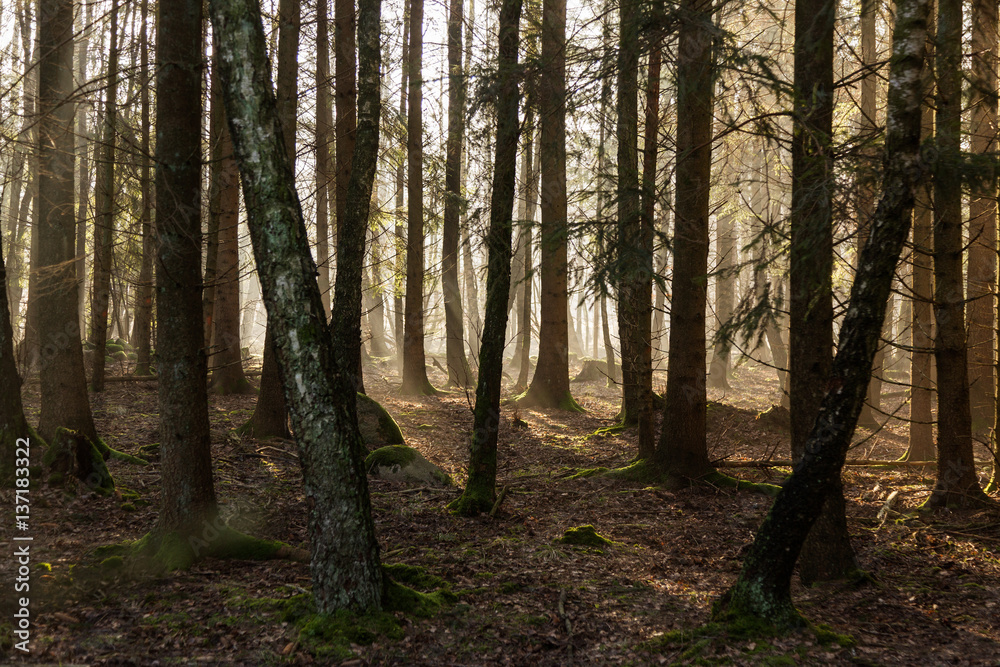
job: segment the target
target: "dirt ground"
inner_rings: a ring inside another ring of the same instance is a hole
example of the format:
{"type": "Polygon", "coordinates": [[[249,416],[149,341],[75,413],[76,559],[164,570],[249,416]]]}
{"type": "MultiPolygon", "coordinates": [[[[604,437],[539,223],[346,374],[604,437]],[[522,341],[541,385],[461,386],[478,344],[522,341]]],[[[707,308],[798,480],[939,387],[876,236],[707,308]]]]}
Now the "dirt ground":
{"type": "MultiPolygon", "coordinates": [[[[574,397],[588,411],[582,414],[505,408],[500,438],[499,483],[508,493],[494,518],[458,519],[443,508],[459,492],[371,480],[372,500],[383,562],[418,565],[447,582],[459,601],[432,618],[399,617],[402,635],[353,646],[349,665],[466,665],[717,664],[1000,665],[1000,525],[995,514],[945,512],[929,518],[910,514],[928,495],[936,471],[931,467],[850,467],[844,473],[849,525],[860,564],[875,580],[861,587],[839,584],[806,588],[794,581],[792,593],[803,615],[837,634],[821,638],[809,631],[777,638],[740,639],[696,631],[709,620],[711,604],[737,577],[742,557],[770,504],[770,497],[749,491],[703,487],[672,491],[598,477],[569,479],[579,469],[627,465],[636,450],[634,430],[603,438],[592,434],[614,422],[619,392],[601,382],[574,383],[574,397]],[[589,524],[614,543],[604,548],[570,546],[554,542],[569,528],[589,524]],[[894,492],[888,513],[879,514],[894,492]]],[[[125,495],[104,497],[44,487],[31,489],[33,638],[28,656],[11,648],[9,623],[14,609],[13,495],[3,491],[1,662],[75,665],[235,665],[332,664],[307,652],[293,623],[282,621],[276,604],[263,604],[309,591],[309,567],[301,562],[205,560],[189,570],[149,580],[116,568],[101,576],[74,576],[74,567],[97,563],[95,547],[138,539],[154,525],[159,502],[158,467],[111,461],[110,467],[125,495]]],[[[212,397],[211,404],[216,490],[229,524],[250,534],[307,548],[306,519],[299,467],[293,442],[244,440],[230,432],[252,414],[253,397],[212,397]]],[[[732,392],[710,391],[709,437],[711,457],[721,463],[788,458],[788,435],[779,417],[756,418],[780,398],[775,373],[761,365],[736,366],[732,392]]],[[[471,391],[424,398],[399,397],[393,367],[385,362],[367,369],[366,389],[397,418],[407,441],[463,485],[471,423],[471,391]]],[[[115,383],[92,401],[100,431],[112,447],[133,454],[158,439],[155,383],[115,383]]],[[[895,420],[876,434],[860,428],[851,459],[896,459],[905,452],[906,424],[895,420]]],[[[779,482],[788,469],[739,467],[724,470],[746,480],[779,482]]],[[[905,417],[906,407],[899,396],[887,400],[887,410],[905,417]]],[[[28,384],[27,401],[35,419],[38,384],[28,384]]],[[[435,370],[431,381],[442,387],[445,378],[435,370]]],[[[981,467],[984,484],[991,469],[981,467]]]]}

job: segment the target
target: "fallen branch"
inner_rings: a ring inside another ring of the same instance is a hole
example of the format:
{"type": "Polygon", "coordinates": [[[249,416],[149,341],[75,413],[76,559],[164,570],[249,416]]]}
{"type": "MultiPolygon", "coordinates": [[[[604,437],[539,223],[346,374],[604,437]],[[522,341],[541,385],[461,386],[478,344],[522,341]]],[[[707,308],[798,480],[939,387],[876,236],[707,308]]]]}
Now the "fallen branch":
{"type": "Polygon", "coordinates": [[[497,499],[489,513],[489,517],[494,518],[498,510],[506,496],[508,492],[508,486],[505,485],[502,489],[497,499]]]}

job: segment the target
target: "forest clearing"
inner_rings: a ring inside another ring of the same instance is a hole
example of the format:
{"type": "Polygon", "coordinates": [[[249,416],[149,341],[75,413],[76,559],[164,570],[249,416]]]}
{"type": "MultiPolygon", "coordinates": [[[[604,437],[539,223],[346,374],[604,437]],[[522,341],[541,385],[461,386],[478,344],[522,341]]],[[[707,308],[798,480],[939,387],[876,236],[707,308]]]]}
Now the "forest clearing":
{"type": "MultiPolygon", "coordinates": [[[[102,563],[97,547],[140,538],[154,520],[158,505],[157,462],[141,467],[115,461],[110,464],[121,490],[113,498],[43,489],[35,497],[35,548],[52,571],[34,575],[41,581],[32,661],[69,665],[231,664],[460,665],[680,664],[991,665],[1000,653],[1000,528],[989,514],[962,512],[930,519],[913,512],[929,493],[933,467],[849,467],[844,474],[850,532],[861,566],[874,580],[860,585],[842,582],[793,589],[795,603],[812,622],[829,627],[828,636],[808,630],[772,638],[698,635],[713,602],[730,584],[772,498],[755,492],[699,486],[673,491],[640,483],[571,475],[595,467],[621,467],[633,457],[635,429],[600,438],[592,433],[614,422],[618,394],[603,381],[573,383],[577,398],[588,412],[513,410],[503,419],[499,483],[509,491],[495,516],[465,520],[444,508],[463,484],[472,416],[466,396],[458,392],[435,397],[405,398],[395,395],[393,373],[382,364],[369,368],[370,390],[395,416],[407,441],[452,477],[459,487],[444,488],[371,479],[373,510],[384,563],[415,565],[453,592],[457,600],[429,618],[397,615],[398,630],[334,648],[301,640],[294,621],[283,620],[283,603],[309,588],[308,566],[294,561],[204,560],[186,572],[150,579],[102,563]],[[604,546],[570,546],[557,542],[567,529],[589,524],[614,543],[604,546]],[[889,495],[898,492],[886,516],[879,515],[889,495]]],[[[232,437],[252,409],[252,398],[230,396],[212,398],[212,439],[221,512],[230,524],[253,535],[307,548],[301,477],[292,442],[232,437]]],[[[751,363],[737,367],[732,394],[712,391],[708,426],[713,461],[760,461],[787,456],[789,431],[780,419],[756,418],[780,396],[773,370],[751,363]]],[[[138,455],[139,445],[156,439],[155,396],[151,383],[113,383],[94,411],[110,445],[138,455]]],[[[850,458],[895,459],[906,449],[898,421],[873,435],[861,428],[850,458]]],[[[788,468],[740,468],[729,471],[747,481],[779,483],[788,468]]]]}

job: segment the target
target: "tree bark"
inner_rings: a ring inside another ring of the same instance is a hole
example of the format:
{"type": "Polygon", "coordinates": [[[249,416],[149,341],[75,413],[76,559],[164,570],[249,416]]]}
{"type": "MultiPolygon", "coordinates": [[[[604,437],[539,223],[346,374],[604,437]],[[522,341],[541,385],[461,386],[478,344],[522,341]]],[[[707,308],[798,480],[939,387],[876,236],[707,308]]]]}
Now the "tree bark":
{"type": "MultiPolygon", "coordinates": [[[[289,154],[281,139],[283,128],[275,109],[259,5],[251,0],[213,0],[211,7],[214,32],[220,54],[227,110],[246,200],[253,245],[283,375],[302,462],[304,487],[309,507],[309,527],[312,555],[313,594],[318,612],[331,613],[339,609],[372,610],[381,607],[383,581],[362,460],[362,444],[357,427],[356,396],[349,376],[353,370],[340,364],[326,321],[303,217],[294,186],[294,175],[289,154]]],[[[360,0],[360,14],[365,33],[378,30],[379,0],[360,0]]]]}
{"type": "Polygon", "coordinates": [[[922,174],[920,147],[921,73],[930,0],[901,0],[897,5],[890,78],[885,162],[882,196],[873,218],[871,235],[862,252],[845,319],[840,334],[840,344],[826,385],[827,391],[793,476],[786,481],[758,533],[744,562],[740,576],[715,609],[715,617],[736,621],[747,614],[784,627],[803,624],[791,600],[790,584],[794,566],[804,542],[829,495],[835,490],[864,398],[896,266],[909,229],[915,187],[922,174]]]}
{"type": "MultiPolygon", "coordinates": [[[[315,132],[316,146],[315,150],[316,200],[316,259],[319,272],[319,287],[327,317],[331,313],[330,250],[330,213],[331,171],[336,172],[336,167],[331,162],[330,147],[334,138],[332,108],[330,96],[330,50],[328,16],[328,0],[317,0],[316,65],[316,111],[315,132]]],[[[336,214],[336,201],[333,207],[336,214]]]]}
{"type": "Polygon", "coordinates": [[[568,361],[569,348],[567,270],[568,243],[566,165],[566,0],[543,0],[542,14],[541,65],[539,100],[541,155],[540,165],[541,175],[541,288],[540,295],[541,317],[538,358],[535,372],[528,390],[521,399],[522,406],[581,410],[570,393],[568,361]]]}
{"type": "Polygon", "coordinates": [[[404,348],[401,393],[411,395],[436,393],[427,378],[424,345],[424,296],[423,292],[424,270],[423,170],[422,99],[422,52],[423,0],[410,0],[410,45],[408,57],[409,97],[407,123],[407,148],[408,188],[405,309],[404,326],[404,348]]]}
{"type": "Polygon", "coordinates": [[[116,199],[115,182],[115,167],[117,140],[117,105],[116,101],[118,82],[118,0],[112,0],[110,18],[110,47],[108,59],[107,82],[100,156],[97,166],[98,172],[95,222],[94,227],[94,254],[91,299],[91,314],[90,341],[94,346],[91,382],[91,389],[96,392],[104,391],[105,360],[108,326],[108,310],[111,287],[111,268],[114,243],[114,234],[116,199]]]}
{"type": "Polygon", "coordinates": [[[706,435],[706,341],[707,273],[713,114],[713,84],[712,4],[710,0],[684,0],[685,15],[678,29],[679,49],[677,67],[677,150],[674,254],[668,373],[662,428],[654,459],[658,467],[685,484],[713,471],[708,459],[706,435]]]}
{"type": "Polygon", "coordinates": [[[158,11],[156,84],[158,93],[156,107],[157,129],[156,168],[157,253],[156,269],[157,335],[162,492],[161,508],[154,533],[162,539],[175,533],[184,537],[197,536],[219,516],[212,479],[211,447],[207,403],[207,362],[204,343],[201,258],[201,181],[202,67],[203,55],[201,0],[161,0],[158,11]]]}
{"type": "Polygon", "coordinates": [[[516,184],[516,163],[519,131],[518,107],[519,103],[517,58],[522,0],[504,0],[500,9],[498,46],[499,50],[498,68],[499,72],[495,165],[493,177],[490,219],[486,314],[480,354],[473,431],[470,447],[469,479],[463,494],[449,506],[458,513],[469,515],[490,511],[495,502],[501,386],[511,273],[512,222],[516,184]]]}
{"type": "Polygon", "coordinates": [[[968,370],[968,356],[964,310],[963,269],[963,227],[960,171],[962,88],[961,58],[963,9],[961,0],[938,0],[935,69],[937,83],[935,137],[937,156],[934,177],[934,312],[937,329],[935,344],[938,392],[938,479],[934,490],[927,502],[928,507],[963,506],[980,502],[985,498],[979,486],[973,453],[968,370]]]}
{"type": "Polygon", "coordinates": [[[73,109],[70,99],[73,93],[73,5],[66,0],[41,0],[39,7],[39,96],[38,159],[35,236],[32,253],[32,266],[36,279],[35,303],[40,346],[41,411],[38,432],[49,442],[59,427],[71,429],[97,443],[98,439],[89,404],[80,336],[75,268],[74,166],[73,109]]]}
{"type": "Polygon", "coordinates": [[[464,141],[465,125],[464,121],[466,94],[462,61],[463,46],[462,31],[464,16],[462,0],[450,0],[447,38],[449,81],[448,122],[446,155],[446,186],[442,234],[442,281],[444,301],[446,333],[446,362],[449,386],[466,387],[471,383],[471,373],[465,351],[463,316],[458,273],[458,258],[461,211],[464,205],[461,189],[462,149],[464,141]]]}
{"type": "Polygon", "coordinates": [[[240,270],[239,245],[239,174],[220,96],[220,143],[218,153],[220,161],[218,179],[212,186],[219,188],[218,246],[215,273],[214,313],[212,335],[211,391],[224,395],[252,392],[252,388],[243,370],[240,330],[239,274],[240,270]]]}
{"type": "Polygon", "coordinates": [[[344,215],[337,239],[337,268],[332,326],[335,349],[340,350],[340,362],[355,388],[363,392],[360,376],[355,375],[361,364],[361,344],[362,287],[366,236],[378,157],[381,102],[379,69],[381,62],[379,35],[380,2],[369,0],[366,13],[361,15],[358,30],[359,58],[360,62],[357,125],[350,180],[346,193],[344,215]]]}
{"type": "Polygon", "coordinates": [[[141,7],[140,48],[140,106],[141,120],[140,195],[142,199],[140,219],[141,233],[141,263],[136,295],[132,342],[136,349],[137,361],[134,373],[138,375],[151,375],[150,358],[153,288],[154,231],[152,223],[152,206],[150,144],[150,122],[148,28],[147,24],[148,0],[143,0],[141,7]]]}
{"type": "MultiPolygon", "coordinates": [[[[5,388],[0,397],[0,489],[15,485],[15,465],[22,456],[16,449],[24,445],[21,439],[30,439],[33,433],[25,417],[21,395],[21,382],[14,354],[13,331],[9,314],[9,304],[7,300],[7,274],[3,256],[3,250],[0,246],[0,380],[5,388]]],[[[44,444],[37,441],[29,444],[39,445],[44,444]]],[[[18,467],[28,468],[26,464],[18,467]]]]}
{"type": "MultiPolygon", "coordinates": [[[[796,5],[795,38],[795,112],[793,116],[790,272],[790,312],[789,369],[792,460],[801,459],[824,395],[825,381],[829,378],[833,359],[833,314],[832,291],[833,253],[832,205],[833,175],[833,49],[836,6],[832,0],[797,0],[796,5]]],[[[847,530],[843,492],[836,480],[824,507],[803,547],[800,562],[800,576],[805,584],[846,577],[858,568],[847,530]]]]}
{"type": "MultiPolygon", "coordinates": [[[[995,350],[997,271],[997,183],[995,169],[986,169],[979,181],[972,181],[969,205],[970,217],[967,291],[970,392],[973,436],[978,440],[989,441],[989,430],[994,426],[996,403],[995,350]]],[[[971,128],[971,151],[978,155],[994,155],[997,150],[997,96],[998,16],[996,3],[988,0],[975,0],[972,4],[972,35],[971,128]]]]}

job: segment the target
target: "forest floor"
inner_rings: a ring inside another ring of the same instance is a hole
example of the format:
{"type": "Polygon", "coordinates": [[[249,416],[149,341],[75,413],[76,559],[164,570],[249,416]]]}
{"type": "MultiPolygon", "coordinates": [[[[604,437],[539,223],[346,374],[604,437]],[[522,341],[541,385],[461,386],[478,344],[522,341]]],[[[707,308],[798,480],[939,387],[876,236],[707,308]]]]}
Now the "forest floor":
{"type": "MultiPolygon", "coordinates": [[[[495,517],[457,518],[443,508],[459,491],[371,480],[371,494],[383,561],[420,566],[446,582],[458,601],[431,618],[397,617],[401,631],[356,645],[345,665],[464,665],[717,664],[1000,665],[1000,526],[995,515],[945,512],[930,517],[913,514],[934,483],[934,467],[849,467],[843,475],[850,529],[861,567],[875,579],[867,585],[792,586],[796,605],[811,622],[828,626],[832,633],[803,632],[775,638],[736,638],[698,630],[708,622],[713,601],[734,582],[746,549],[772,500],[756,492],[699,486],[675,491],[599,477],[569,479],[579,469],[626,466],[636,451],[634,430],[603,437],[592,434],[613,423],[620,395],[602,381],[572,385],[585,414],[506,408],[500,434],[499,485],[509,490],[495,517]],[[614,543],[603,548],[556,543],[567,529],[589,524],[614,543]],[[898,492],[888,513],[879,516],[890,494],[898,492]]],[[[142,467],[114,460],[109,465],[120,487],[139,495],[107,497],[40,486],[31,491],[32,619],[31,653],[25,657],[9,645],[13,591],[12,495],[3,492],[2,575],[0,661],[70,665],[269,664],[338,664],[310,653],[294,623],[281,619],[281,600],[309,591],[309,566],[289,561],[204,560],[189,570],[151,579],[120,568],[100,568],[96,547],[138,539],[154,525],[159,504],[158,462],[142,467]]],[[[253,412],[253,396],[210,398],[216,490],[229,524],[253,535],[308,548],[300,471],[293,442],[244,440],[231,433],[253,412]]],[[[709,440],[712,459],[723,462],[788,458],[788,433],[778,410],[757,418],[780,398],[774,371],[746,363],[735,368],[732,392],[710,391],[709,440]]],[[[463,485],[471,420],[471,391],[415,399],[396,395],[396,373],[385,363],[367,369],[366,389],[396,417],[409,443],[463,485]]],[[[159,440],[155,383],[114,383],[92,402],[101,432],[112,447],[131,453],[159,440]]],[[[905,453],[906,425],[896,420],[876,434],[860,428],[851,458],[893,460],[905,453]]],[[[734,468],[725,471],[750,481],[779,483],[787,468],[734,468]]],[[[28,406],[36,418],[38,385],[28,383],[28,406]]],[[[900,396],[885,401],[892,410],[902,405],[900,396]]],[[[445,379],[436,371],[431,380],[441,387],[445,379]]]]}

